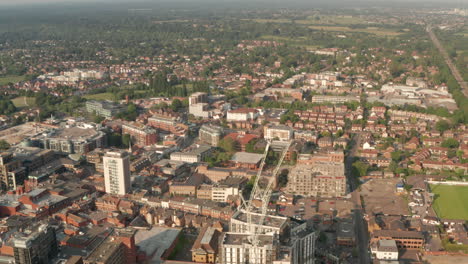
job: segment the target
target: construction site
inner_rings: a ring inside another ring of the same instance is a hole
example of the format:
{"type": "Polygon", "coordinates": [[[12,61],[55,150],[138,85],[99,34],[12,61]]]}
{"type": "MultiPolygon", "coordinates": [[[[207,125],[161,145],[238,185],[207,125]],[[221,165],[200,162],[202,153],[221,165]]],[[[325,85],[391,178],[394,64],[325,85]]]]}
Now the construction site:
{"type": "Polygon", "coordinates": [[[291,143],[285,144],[279,150],[276,145],[274,151],[280,151],[281,155],[279,160],[267,180],[262,179],[262,173],[264,169],[266,157],[273,142],[268,142],[254,183],[253,188],[248,199],[244,200],[230,220],[229,227],[229,232],[224,233],[221,237],[220,244],[220,250],[218,261],[224,264],[240,264],[244,263],[255,264],[285,263],[298,264],[311,264],[315,262],[315,252],[316,232],[306,223],[302,223],[292,222],[286,217],[269,214],[268,209],[274,184],[274,180],[278,174],[283,161],[291,143]]]}

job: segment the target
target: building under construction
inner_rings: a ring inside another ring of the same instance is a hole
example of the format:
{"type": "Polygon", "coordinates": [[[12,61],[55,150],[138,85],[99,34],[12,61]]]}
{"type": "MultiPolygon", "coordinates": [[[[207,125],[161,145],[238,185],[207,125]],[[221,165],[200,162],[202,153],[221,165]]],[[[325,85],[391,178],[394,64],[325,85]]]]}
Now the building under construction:
{"type": "Polygon", "coordinates": [[[290,222],[288,218],[269,214],[267,209],[270,199],[272,191],[272,186],[287,152],[291,144],[290,142],[283,148],[281,157],[275,169],[273,170],[272,177],[266,185],[266,187],[259,187],[259,181],[271,143],[269,142],[266,147],[265,151],[249,200],[244,202],[230,220],[230,232],[225,233],[221,236],[220,245],[220,251],[218,262],[225,264],[313,264],[315,261],[315,245],[316,235],[314,231],[308,227],[306,223],[300,225],[290,222]]]}
{"type": "Polygon", "coordinates": [[[258,245],[253,245],[249,238],[249,234],[243,233],[236,233],[228,232],[223,234],[222,239],[222,244],[220,253],[221,263],[228,264],[234,264],[255,263],[262,264],[273,263],[277,258],[279,250],[279,243],[274,235],[259,235],[257,239],[259,241],[258,245]]]}

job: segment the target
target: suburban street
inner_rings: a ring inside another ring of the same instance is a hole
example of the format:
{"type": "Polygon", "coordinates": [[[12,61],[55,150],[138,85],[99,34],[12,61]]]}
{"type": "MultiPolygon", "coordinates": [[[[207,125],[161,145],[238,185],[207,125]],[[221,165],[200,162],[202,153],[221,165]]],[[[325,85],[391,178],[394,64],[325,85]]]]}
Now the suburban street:
{"type": "Polygon", "coordinates": [[[356,207],[354,211],[355,215],[355,228],[357,243],[359,263],[364,264],[370,263],[370,260],[368,250],[368,237],[367,226],[363,218],[363,210],[361,206],[359,191],[357,190],[357,186],[352,176],[351,172],[353,160],[355,156],[357,150],[361,143],[361,136],[358,132],[354,138],[355,143],[350,150],[346,158],[345,163],[346,176],[347,176],[351,194],[354,201],[355,201],[356,207]]]}

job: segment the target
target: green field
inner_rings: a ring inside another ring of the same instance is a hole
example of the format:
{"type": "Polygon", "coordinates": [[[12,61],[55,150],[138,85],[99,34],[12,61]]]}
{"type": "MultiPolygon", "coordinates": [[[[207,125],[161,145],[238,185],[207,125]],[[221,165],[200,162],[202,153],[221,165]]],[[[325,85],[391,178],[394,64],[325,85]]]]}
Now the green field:
{"type": "Polygon", "coordinates": [[[315,24],[331,24],[342,25],[361,24],[365,24],[368,22],[367,21],[359,17],[353,16],[336,16],[332,15],[328,16],[318,15],[316,16],[309,16],[307,19],[303,20],[296,20],[295,22],[299,24],[304,24],[308,25],[315,24]]]}
{"type": "Polygon", "coordinates": [[[96,94],[92,94],[84,95],[83,98],[90,100],[114,100],[114,95],[111,93],[100,93],[96,94]]]}
{"type": "Polygon", "coordinates": [[[329,31],[346,32],[367,33],[374,34],[380,36],[395,36],[401,34],[400,32],[394,31],[392,30],[375,27],[359,28],[351,28],[343,26],[310,26],[308,27],[313,29],[320,30],[329,31]]]}
{"type": "Polygon", "coordinates": [[[27,97],[21,96],[23,97],[19,97],[12,99],[13,104],[18,108],[26,107],[30,106],[29,107],[35,106],[35,98],[31,97],[27,97]]]}
{"type": "Polygon", "coordinates": [[[359,17],[353,16],[345,16],[323,15],[319,15],[315,16],[310,16],[305,19],[296,20],[285,18],[263,19],[242,19],[248,21],[253,21],[259,23],[293,23],[305,25],[342,25],[363,24],[367,24],[367,21],[359,17]]]}
{"type": "Polygon", "coordinates": [[[431,190],[435,195],[435,200],[433,204],[433,207],[437,214],[439,218],[458,219],[468,220],[468,186],[459,186],[437,185],[431,185],[431,190]]]}
{"type": "Polygon", "coordinates": [[[16,76],[10,75],[12,76],[6,76],[0,77],[0,86],[5,85],[9,83],[16,83],[24,80],[24,76],[16,76]]]}

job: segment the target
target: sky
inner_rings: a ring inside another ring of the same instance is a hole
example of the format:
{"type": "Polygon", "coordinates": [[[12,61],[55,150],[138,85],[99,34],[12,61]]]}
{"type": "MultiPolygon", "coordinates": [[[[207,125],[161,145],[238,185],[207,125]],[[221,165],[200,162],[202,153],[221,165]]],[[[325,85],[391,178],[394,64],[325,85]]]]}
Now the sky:
{"type": "MultiPolygon", "coordinates": [[[[0,0],[0,5],[19,6],[27,4],[43,4],[58,3],[67,4],[74,3],[72,4],[79,3],[85,4],[88,3],[110,3],[123,2],[127,3],[138,2],[151,2],[155,3],[160,2],[188,2],[192,3],[201,2],[236,3],[236,2],[245,3],[260,2],[265,3],[272,2],[285,4],[286,3],[305,3],[309,4],[314,5],[314,2],[323,4],[324,0],[290,0],[286,1],[282,0],[216,0],[0,0]]],[[[357,0],[328,0],[327,2],[342,3],[351,4],[351,6],[353,2],[361,2],[374,3],[377,5],[380,3],[393,3],[417,2],[422,4],[431,2],[432,3],[452,3],[454,4],[463,3],[468,0],[357,0]]],[[[467,4],[461,4],[465,6],[467,4]]]]}

